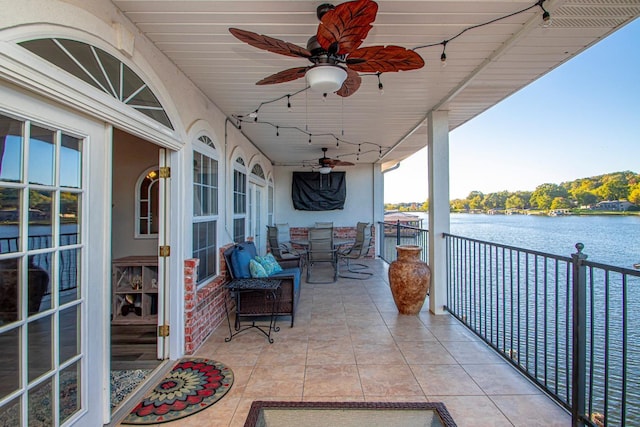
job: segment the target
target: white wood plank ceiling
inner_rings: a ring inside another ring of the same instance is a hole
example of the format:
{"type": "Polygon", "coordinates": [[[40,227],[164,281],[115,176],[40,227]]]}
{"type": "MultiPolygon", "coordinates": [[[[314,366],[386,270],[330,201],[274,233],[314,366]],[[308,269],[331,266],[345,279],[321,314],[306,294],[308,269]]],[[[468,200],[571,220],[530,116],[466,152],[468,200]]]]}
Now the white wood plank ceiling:
{"type": "MultiPolygon", "coordinates": [[[[258,122],[251,120],[242,124],[242,131],[275,164],[295,164],[322,156],[321,147],[329,147],[328,156],[358,163],[383,162],[385,168],[426,146],[426,116],[433,109],[449,110],[451,131],[553,69],[640,15],[640,0],[547,0],[542,5],[552,14],[551,26],[542,26],[542,9],[537,6],[526,12],[464,33],[446,45],[447,67],[441,67],[442,46],[417,49],[427,64],[420,70],[383,74],[384,94],[379,94],[377,76],[362,76],[362,87],[353,95],[344,99],[332,93],[323,101],[320,94],[305,90],[290,98],[292,112],[287,107],[287,95],[305,89],[305,79],[268,86],[255,86],[256,81],[287,68],[310,65],[308,61],[279,55],[244,44],[228,33],[231,26],[281,39],[305,47],[309,37],[316,34],[318,23],[315,8],[324,1],[283,0],[279,1],[246,0],[221,1],[211,0],[112,0],[114,4],[230,118],[240,115],[246,117],[263,103],[285,96],[282,100],[259,107],[258,122]],[[310,145],[307,134],[296,129],[312,133],[310,145]]],[[[404,0],[400,1],[378,1],[378,16],[362,46],[397,44],[410,49],[447,40],[466,28],[493,20],[535,4],[532,0],[446,0],[436,1],[404,0]]]]}

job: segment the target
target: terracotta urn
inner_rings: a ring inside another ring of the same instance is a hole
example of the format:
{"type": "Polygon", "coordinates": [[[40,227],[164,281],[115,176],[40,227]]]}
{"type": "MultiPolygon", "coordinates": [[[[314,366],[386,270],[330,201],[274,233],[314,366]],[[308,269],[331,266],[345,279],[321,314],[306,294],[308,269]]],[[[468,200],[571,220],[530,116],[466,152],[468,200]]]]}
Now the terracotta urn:
{"type": "Polygon", "coordinates": [[[397,259],[390,264],[388,272],[390,285],[392,293],[396,306],[401,314],[405,314],[414,315],[419,313],[423,305],[430,285],[431,271],[429,266],[424,262],[420,260],[421,247],[416,245],[401,245],[396,246],[397,254],[397,259]]]}

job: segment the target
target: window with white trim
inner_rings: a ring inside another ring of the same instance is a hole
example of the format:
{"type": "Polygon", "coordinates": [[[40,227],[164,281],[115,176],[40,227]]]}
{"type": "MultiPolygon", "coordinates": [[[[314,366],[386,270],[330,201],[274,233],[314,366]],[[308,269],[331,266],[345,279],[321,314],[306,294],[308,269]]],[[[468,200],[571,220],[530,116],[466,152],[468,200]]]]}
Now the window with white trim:
{"type": "Polygon", "coordinates": [[[240,243],[246,240],[246,225],[247,203],[247,177],[245,164],[242,158],[238,157],[234,163],[233,183],[234,187],[233,200],[234,204],[233,221],[233,234],[234,242],[240,243]]]}
{"type": "Polygon", "coordinates": [[[214,142],[207,136],[200,136],[194,145],[193,158],[193,206],[192,237],[193,257],[199,259],[198,276],[198,284],[203,283],[217,273],[218,256],[217,235],[218,213],[218,162],[214,142]]]}
{"type": "Polygon", "coordinates": [[[157,238],[159,229],[159,219],[158,215],[159,203],[159,168],[155,166],[144,171],[137,180],[136,187],[136,205],[135,238],[157,238]]]}

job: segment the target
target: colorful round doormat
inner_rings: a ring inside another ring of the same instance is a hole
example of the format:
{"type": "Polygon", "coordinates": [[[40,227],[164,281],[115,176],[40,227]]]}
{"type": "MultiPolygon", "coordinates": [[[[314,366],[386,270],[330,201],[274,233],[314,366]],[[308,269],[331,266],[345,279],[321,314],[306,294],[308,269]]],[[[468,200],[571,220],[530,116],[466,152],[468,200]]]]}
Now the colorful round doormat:
{"type": "Polygon", "coordinates": [[[232,386],[234,377],[231,369],[219,362],[206,359],[182,359],[150,392],[132,411],[121,423],[125,424],[142,425],[163,423],[176,420],[191,415],[204,409],[213,404],[225,395],[232,386]]]}

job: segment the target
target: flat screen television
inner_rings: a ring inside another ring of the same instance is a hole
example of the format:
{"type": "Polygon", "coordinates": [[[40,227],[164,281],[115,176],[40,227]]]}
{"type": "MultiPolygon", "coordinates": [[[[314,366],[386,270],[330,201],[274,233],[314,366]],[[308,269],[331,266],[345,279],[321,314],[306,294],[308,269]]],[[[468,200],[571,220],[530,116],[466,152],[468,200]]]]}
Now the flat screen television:
{"type": "Polygon", "coordinates": [[[292,199],[295,210],[314,211],[325,211],[330,210],[343,209],[346,198],[346,176],[345,172],[332,172],[328,174],[321,174],[318,172],[293,172],[292,187],[292,199]]]}

